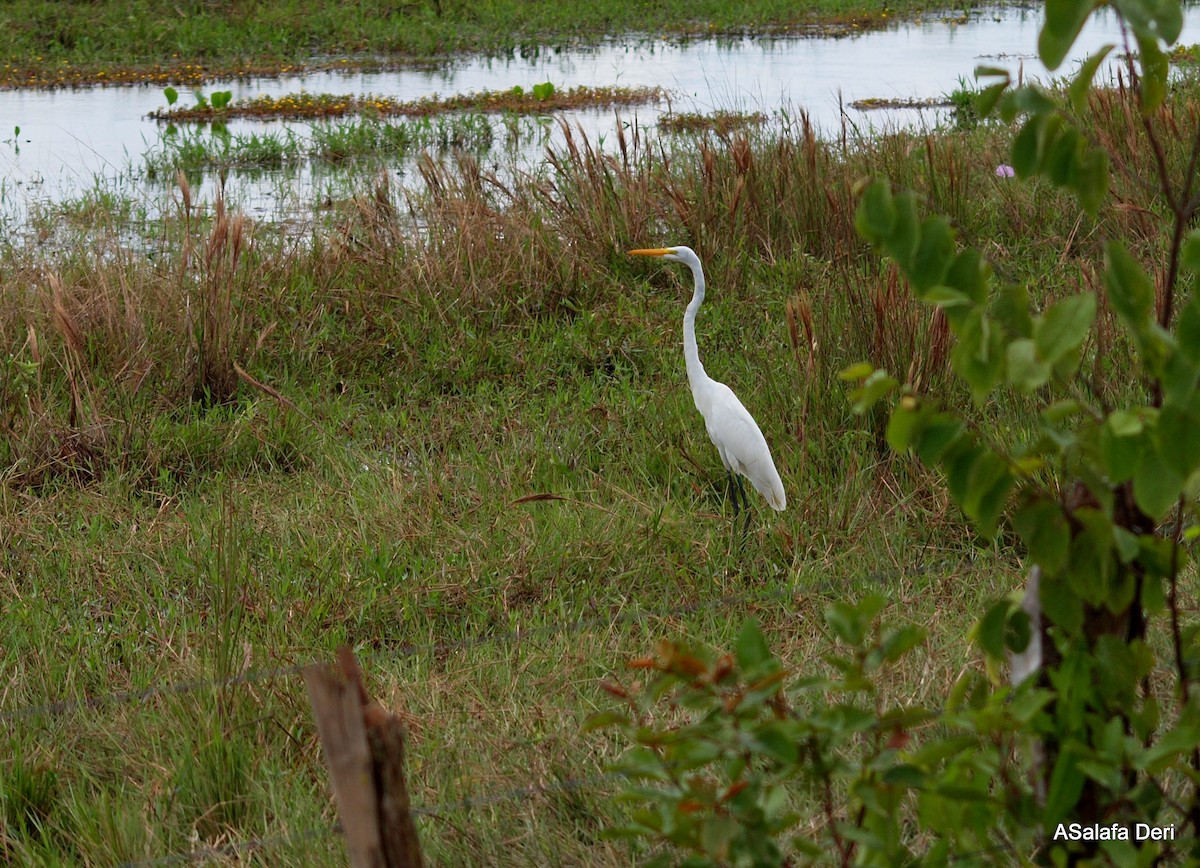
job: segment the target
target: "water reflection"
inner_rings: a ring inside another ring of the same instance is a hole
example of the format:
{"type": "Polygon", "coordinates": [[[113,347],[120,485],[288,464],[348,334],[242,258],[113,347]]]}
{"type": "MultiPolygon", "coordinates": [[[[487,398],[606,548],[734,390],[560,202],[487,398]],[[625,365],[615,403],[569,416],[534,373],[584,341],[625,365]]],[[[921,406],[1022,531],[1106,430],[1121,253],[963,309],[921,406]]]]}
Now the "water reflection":
{"type": "MultiPolygon", "coordinates": [[[[783,107],[806,110],[823,134],[836,133],[847,120],[863,131],[884,126],[929,124],[938,120],[938,109],[908,109],[865,114],[846,107],[854,100],[872,98],[923,99],[942,96],[970,78],[980,62],[1021,70],[1026,77],[1047,75],[1031,55],[1042,15],[1039,9],[1008,8],[974,15],[962,22],[936,18],[908,23],[889,30],[833,37],[787,38],[743,37],[670,43],[647,38],[580,49],[517,52],[506,58],[469,58],[435,69],[415,69],[382,73],[328,72],[269,80],[216,82],[208,90],[232,90],[234,101],[301,91],[382,95],[401,100],[502,89],[550,81],[560,88],[579,86],[663,86],[671,92],[668,103],[621,110],[621,119],[650,130],[664,110],[708,113],[720,109],[772,113],[783,107]]],[[[30,202],[64,200],[99,188],[140,198],[151,212],[170,201],[166,183],[147,178],[143,156],[163,133],[145,114],[166,104],[160,87],[139,86],[42,92],[0,91],[0,213],[11,219],[26,212],[30,202]]],[[[245,209],[261,217],[278,218],[297,206],[310,208],[328,194],[319,178],[328,173],[305,166],[279,173],[231,174],[226,192],[245,209]]],[[[1063,72],[1102,44],[1120,39],[1115,16],[1102,11],[1086,28],[1063,72]]],[[[610,138],[618,119],[613,112],[580,111],[563,113],[595,140],[610,138]]],[[[241,121],[228,124],[233,134],[288,127],[302,138],[309,125],[241,121]]],[[[530,164],[540,159],[546,143],[534,137],[517,153],[530,164]]],[[[1196,32],[1200,7],[1187,8],[1183,42],[1196,32]]],[[[219,180],[209,175],[195,192],[200,199],[211,197],[219,180]]],[[[497,117],[495,142],[512,141],[497,117]]],[[[403,179],[407,166],[398,159],[391,166],[403,179]]],[[[550,126],[549,141],[558,135],[550,126]]]]}

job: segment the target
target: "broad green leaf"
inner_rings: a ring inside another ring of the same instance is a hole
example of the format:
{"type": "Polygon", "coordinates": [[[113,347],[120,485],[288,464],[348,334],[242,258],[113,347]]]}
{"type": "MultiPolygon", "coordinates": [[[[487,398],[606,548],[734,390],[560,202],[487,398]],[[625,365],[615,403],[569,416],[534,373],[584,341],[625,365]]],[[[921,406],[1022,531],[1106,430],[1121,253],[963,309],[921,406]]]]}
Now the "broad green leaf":
{"type": "Polygon", "coordinates": [[[1069,52],[1093,7],[1091,0],[1047,0],[1045,7],[1046,15],[1038,40],[1038,51],[1041,59],[1048,69],[1055,70],[1063,61],[1069,52]]]}
{"type": "Polygon", "coordinates": [[[1089,291],[1062,299],[1043,313],[1034,323],[1034,339],[1040,357],[1051,364],[1078,348],[1087,336],[1096,315],[1096,296],[1089,291]]]}
{"type": "Polygon", "coordinates": [[[753,738],[762,752],[783,763],[792,764],[798,760],[798,751],[797,740],[794,734],[789,731],[784,721],[769,720],[754,726],[751,732],[753,738]]]}
{"type": "Polygon", "coordinates": [[[1157,439],[1161,446],[1162,455],[1165,461],[1181,478],[1185,478],[1200,466],[1200,428],[1200,414],[1192,407],[1169,404],[1164,406],[1160,412],[1157,425],[1157,439]]]}
{"type": "Polygon", "coordinates": [[[1133,477],[1135,504],[1149,517],[1155,521],[1161,520],[1178,499],[1182,491],[1183,477],[1162,458],[1159,448],[1145,448],[1143,452],[1142,459],[1133,477]]]}
{"type": "Polygon", "coordinates": [[[1169,59],[1159,46],[1158,41],[1154,37],[1137,33],[1137,39],[1139,56],[1142,105],[1143,114],[1149,115],[1159,108],[1165,98],[1170,67],[1169,59]]]}
{"type": "Polygon", "coordinates": [[[868,377],[874,373],[876,369],[870,362],[858,362],[844,368],[839,372],[838,377],[843,381],[853,381],[862,380],[868,377]]]}
{"type": "Polygon", "coordinates": [[[965,293],[958,289],[943,285],[933,287],[921,295],[921,299],[928,303],[936,305],[944,310],[949,308],[968,307],[973,304],[972,299],[965,293]]]}
{"type": "Polygon", "coordinates": [[[1010,79],[1010,73],[1008,69],[1000,67],[980,65],[975,67],[974,74],[977,79],[991,77],[999,77],[1005,79],[1006,81],[1010,79]]]}
{"type": "Polygon", "coordinates": [[[1021,113],[1032,115],[1052,113],[1058,110],[1057,101],[1053,98],[1041,87],[1037,85],[1027,85],[1015,89],[1011,92],[1015,110],[1021,113]]]}
{"type": "Polygon", "coordinates": [[[854,412],[862,413],[869,409],[879,400],[899,386],[898,381],[882,370],[876,370],[868,376],[861,386],[851,391],[850,398],[854,412]]]}
{"type": "MultiPolygon", "coordinates": [[[[1200,365],[1200,293],[1193,291],[1187,302],[1180,311],[1176,323],[1176,334],[1178,342],[1178,353],[1194,364],[1200,365]]],[[[1200,237],[1196,243],[1200,249],[1200,237]]],[[[1199,248],[1196,255],[1200,255],[1199,248]]]]}
{"type": "Polygon", "coordinates": [[[892,234],[897,219],[895,206],[889,186],[885,181],[878,180],[871,183],[863,193],[856,215],[856,228],[860,235],[873,243],[879,243],[892,234]]]}
{"type": "Polygon", "coordinates": [[[919,459],[928,466],[940,460],[945,452],[957,443],[965,429],[964,423],[944,413],[933,418],[919,433],[916,439],[915,448],[919,459]]]}
{"type": "Polygon", "coordinates": [[[1132,478],[1140,463],[1143,450],[1147,448],[1148,438],[1142,437],[1143,425],[1141,417],[1126,411],[1116,411],[1107,419],[1100,432],[1099,448],[1102,469],[1112,483],[1118,484],[1132,478]]]}
{"type": "Polygon", "coordinates": [[[1193,229],[1186,236],[1181,248],[1180,264],[1187,270],[1195,274],[1200,274],[1200,229],[1193,229]]]}
{"type": "Polygon", "coordinates": [[[912,271],[921,235],[921,223],[918,213],[915,195],[910,191],[904,191],[893,198],[896,216],[892,232],[883,239],[884,247],[907,275],[912,271]]]}
{"type": "Polygon", "coordinates": [[[1047,383],[1051,373],[1050,365],[1042,361],[1038,356],[1036,345],[1032,339],[1023,338],[1011,342],[1007,349],[1007,381],[1024,392],[1031,392],[1047,383]]]}
{"type": "Polygon", "coordinates": [[[1107,194],[1109,186],[1108,155],[1104,151],[1093,148],[1087,151],[1078,164],[1076,181],[1074,186],[1082,207],[1091,215],[1095,215],[1107,194]]]}
{"type": "Polygon", "coordinates": [[[988,285],[991,275],[991,267],[975,247],[968,247],[957,254],[945,278],[945,283],[965,294],[977,304],[983,304],[987,301],[988,285]]]}
{"type": "Polygon", "coordinates": [[[594,713],[588,716],[580,730],[588,732],[613,726],[627,726],[631,722],[627,713],[614,711],[607,711],[594,713]]]}
{"type": "Polygon", "coordinates": [[[1000,516],[1007,504],[1008,496],[1015,480],[1004,461],[998,457],[989,453],[985,462],[976,464],[971,481],[972,493],[965,505],[965,511],[974,521],[981,535],[989,538],[995,534],[1000,516]]]}
{"type": "Polygon", "coordinates": [[[947,487],[954,501],[962,506],[967,499],[975,466],[984,456],[984,450],[975,443],[969,441],[961,442],[947,452],[942,461],[947,477],[947,487]]]}
{"type": "Polygon", "coordinates": [[[953,368],[967,383],[977,404],[981,405],[1001,378],[1005,361],[1004,337],[1000,329],[994,326],[982,309],[972,309],[955,331],[957,342],[951,352],[951,361],[953,368]]]}
{"type": "Polygon", "coordinates": [[[1109,304],[1128,329],[1136,335],[1141,331],[1152,314],[1155,295],[1154,284],[1138,262],[1130,255],[1120,241],[1109,241],[1105,247],[1106,270],[1105,282],[1109,304]]]}
{"type": "Polygon", "coordinates": [[[744,672],[752,670],[771,658],[770,650],[762,633],[756,622],[752,619],[748,619],[744,622],[738,637],[735,648],[737,661],[740,669],[744,672]]]}
{"type": "Polygon", "coordinates": [[[891,662],[895,662],[910,650],[925,641],[927,634],[926,629],[913,625],[904,625],[887,631],[881,640],[881,649],[886,659],[891,662]]]}
{"type": "Polygon", "coordinates": [[[1046,116],[1037,115],[1027,119],[1013,141],[1012,152],[1013,168],[1022,179],[1032,177],[1037,171],[1040,164],[1039,143],[1046,121],[1046,116]]]}
{"type": "Polygon", "coordinates": [[[1088,110],[1088,95],[1097,70],[1114,47],[1114,44],[1107,44],[1089,56],[1081,66],[1079,70],[1072,80],[1068,92],[1072,107],[1076,113],[1082,115],[1088,110]]]}
{"type": "Polygon", "coordinates": [[[1010,284],[1001,289],[996,295],[990,311],[994,319],[1018,337],[1027,338],[1033,335],[1033,321],[1029,311],[1029,302],[1028,293],[1024,284],[1010,284]]]}
{"type": "Polygon", "coordinates": [[[1049,580],[1044,575],[1039,594],[1041,602],[1043,615],[1052,623],[1064,629],[1070,634],[1076,634],[1081,630],[1083,622],[1083,602],[1077,594],[1073,593],[1066,582],[1057,578],[1049,580]]]}
{"type": "Polygon", "coordinates": [[[1013,524],[1025,545],[1030,561],[1041,566],[1045,575],[1050,576],[1058,572],[1066,560],[1070,544],[1070,530],[1062,510],[1055,502],[1039,499],[1025,504],[1016,511],[1013,518],[1013,524]]]}
{"type": "Polygon", "coordinates": [[[1113,0],[1113,4],[1136,32],[1142,32],[1148,37],[1158,38],[1168,45],[1172,44],[1178,39],[1182,29],[1183,21],[1181,6],[1177,0],[1113,0]]]}
{"type": "Polygon", "coordinates": [[[1044,811],[1045,825],[1046,829],[1052,829],[1065,818],[1071,815],[1083,789],[1084,777],[1076,765],[1077,756],[1075,746],[1069,743],[1059,752],[1054,768],[1051,773],[1044,811]]]}
{"type": "Polygon", "coordinates": [[[976,639],[981,649],[990,657],[997,659],[1003,658],[1005,651],[1005,630],[1010,611],[1014,604],[1007,600],[999,600],[990,606],[979,623],[976,632],[976,639]]]}
{"type": "Polygon", "coordinates": [[[930,289],[942,283],[955,257],[954,235],[947,221],[938,215],[926,219],[921,225],[921,232],[908,276],[915,292],[921,297],[930,289]]]}
{"type": "Polygon", "coordinates": [[[898,452],[903,453],[908,449],[926,415],[919,406],[906,407],[904,398],[893,410],[886,429],[886,438],[891,448],[898,452]]]}
{"type": "Polygon", "coordinates": [[[1069,126],[1057,132],[1053,139],[1046,141],[1043,172],[1051,182],[1058,186],[1074,187],[1078,174],[1078,166],[1081,161],[1085,144],[1079,130],[1069,126]]]}
{"type": "Polygon", "coordinates": [[[1006,650],[1016,653],[1024,652],[1028,647],[1032,637],[1032,623],[1028,613],[1021,606],[1013,605],[1010,609],[1005,627],[1004,642],[1006,650]]]}
{"type": "MultiPolygon", "coordinates": [[[[1200,364],[1189,357],[1189,352],[1195,352],[1195,348],[1185,348],[1182,339],[1177,348],[1169,354],[1160,376],[1164,407],[1171,406],[1177,407],[1190,405],[1197,400],[1197,384],[1200,379],[1200,364]]],[[[1177,333],[1181,329],[1177,325],[1177,333]]]]}
{"type": "Polygon", "coordinates": [[[1009,86],[1009,80],[990,85],[979,91],[975,98],[974,107],[977,114],[980,118],[986,118],[991,115],[1004,92],[1009,86]]]}
{"type": "Polygon", "coordinates": [[[1116,410],[1110,414],[1105,423],[1115,437],[1128,437],[1139,434],[1145,427],[1142,417],[1135,412],[1124,410],[1116,410]]]}

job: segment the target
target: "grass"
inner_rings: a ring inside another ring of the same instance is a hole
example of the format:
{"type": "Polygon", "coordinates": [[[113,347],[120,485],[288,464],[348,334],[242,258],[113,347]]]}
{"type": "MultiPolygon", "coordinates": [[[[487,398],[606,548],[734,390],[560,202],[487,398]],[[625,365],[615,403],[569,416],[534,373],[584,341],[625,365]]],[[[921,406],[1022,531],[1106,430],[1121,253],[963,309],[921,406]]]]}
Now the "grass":
{"type": "Polygon", "coordinates": [[[580,7],[541,0],[511,0],[482,4],[453,0],[422,0],[400,5],[382,0],[361,0],[350,7],[333,0],[190,0],[172,5],[171,15],[149,0],[111,0],[82,4],[40,0],[11,0],[6,5],[7,27],[0,29],[0,86],[69,86],[90,83],[157,82],[196,85],[214,77],[257,76],[308,69],[336,66],[375,67],[397,62],[440,60],[461,52],[496,54],[596,41],[618,31],[677,37],[745,32],[748,27],[782,33],[833,27],[843,30],[884,25],[895,18],[946,7],[921,0],[825,0],[799,5],[778,0],[761,0],[751,5],[712,0],[635,5],[609,0],[580,7]]]}
{"type": "Polygon", "coordinates": [[[372,119],[358,119],[318,123],[305,135],[290,129],[231,133],[222,123],[209,128],[189,128],[175,129],[162,136],[142,157],[146,173],[151,180],[170,180],[178,171],[193,172],[209,169],[276,169],[314,161],[336,165],[355,158],[385,156],[391,159],[414,155],[424,150],[444,151],[453,148],[478,153],[487,152],[493,145],[494,129],[485,116],[475,113],[442,117],[428,117],[388,122],[372,119]]]}
{"type": "Polygon", "coordinates": [[[261,97],[216,108],[209,104],[158,110],[147,115],[159,121],[178,122],[202,121],[206,122],[246,118],[261,120],[324,119],[361,115],[372,117],[406,116],[412,118],[451,112],[499,112],[515,114],[543,114],[581,108],[609,108],[656,102],[664,97],[664,89],[647,87],[578,87],[558,90],[549,82],[535,86],[536,93],[517,86],[505,91],[486,91],[448,97],[433,96],[411,101],[400,101],[388,97],[301,93],[275,97],[261,97]]]}
{"type": "MultiPolygon", "coordinates": [[[[732,128],[650,145],[627,130],[603,152],[568,130],[544,172],[500,177],[469,156],[421,162],[424,193],[403,195],[383,184],[335,205],[306,239],[193,204],[186,180],[152,247],[123,245],[90,209],[74,244],[0,246],[0,660],[8,677],[0,708],[0,855],[13,864],[108,864],[196,852],[230,864],[335,865],[345,857],[298,668],[352,643],[363,661],[371,692],[405,715],[412,732],[409,773],[430,864],[626,865],[637,855],[601,834],[621,813],[604,769],[618,746],[578,728],[588,714],[611,703],[599,684],[667,635],[729,646],[743,618],[755,617],[792,668],[810,670],[830,646],[820,615],[827,603],[882,588],[892,616],[927,625],[931,640],[885,687],[891,697],[936,703],[973,656],[966,634],[986,602],[1020,583],[1019,553],[973,537],[934,474],[883,446],[883,417],[854,418],[835,372],[865,357],[954,402],[969,399],[947,383],[948,333],[865,248],[852,228],[856,181],[883,172],[950,215],[964,240],[984,246],[1003,278],[1026,280],[1041,301],[1095,284],[1103,238],[1124,237],[1151,256],[1157,216],[1142,185],[1117,175],[1113,205],[1090,221],[1054,190],[997,179],[1011,133],[1003,127],[822,144],[801,115],[781,130],[732,128]],[[697,322],[701,356],[710,374],[732,385],[761,424],[788,490],[789,510],[778,517],[755,497],[750,537],[734,545],[719,462],[685,386],[678,329],[690,287],[676,269],[631,260],[627,248],[687,242],[707,261],[711,292],[697,322]]],[[[1120,93],[1093,101],[1094,133],[1132,167],[1146,163],[1120,93]]],[[[1100,338],[1088,351],[1095,389],[1113,399],[1131,388],[1110,311],[1102,312],[1100,338]]],[[[1009,396],[984,410],[993,425],[1028,431],[1031,407],[1009,396]]],[[[1197,92],[1181,87],[1171,97],[1179,118],[1196,110],[1197,92]]],[[[1178,137],[1166,159],[1187,159],[1178,137]]]]}

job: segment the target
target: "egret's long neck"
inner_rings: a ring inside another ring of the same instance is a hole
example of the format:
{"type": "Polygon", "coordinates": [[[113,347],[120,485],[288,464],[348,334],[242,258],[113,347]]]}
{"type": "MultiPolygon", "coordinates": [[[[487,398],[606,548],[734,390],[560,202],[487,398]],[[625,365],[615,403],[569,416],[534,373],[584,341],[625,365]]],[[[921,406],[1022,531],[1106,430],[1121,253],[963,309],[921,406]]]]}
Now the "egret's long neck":
{"type": "Polygon", "coordinates": [[[699,387],[709,379],[699,359],[695,330],[695,320],[705,295],[705,280],[701,264],[689,264],[694,277],[694,294],[686,309],[684,317],[684,356],[689,383],[694,395],[699,387]]]}

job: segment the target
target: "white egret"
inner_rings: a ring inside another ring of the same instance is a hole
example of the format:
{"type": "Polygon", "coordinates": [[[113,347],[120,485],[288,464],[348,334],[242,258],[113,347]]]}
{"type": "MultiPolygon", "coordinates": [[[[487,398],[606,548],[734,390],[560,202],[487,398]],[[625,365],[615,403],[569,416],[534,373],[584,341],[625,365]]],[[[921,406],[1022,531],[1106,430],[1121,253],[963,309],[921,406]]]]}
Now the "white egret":
{"type": "Polygon", "coordinates": [[[690,268],[694,279],[694,293],[684,315],[684,355],[688,379],[696,407],[704,418],[708,434],[717,449],[727,473],[735,520],[739,510],[738,493],[747,510],[748,503],[742,482],[743,476],[765,497],[772,508],[780,512],[786,508],[786,498],[782,482],[773,462],[767,443],[757,423],[728,386],[709,377],[699,359],[694,325],[697,313],[705,297],[705,281],[701,261],[693,250],[685,246],[630,250],[629,255],[661,257],[666,260],[683,263],[690,268]]]}

